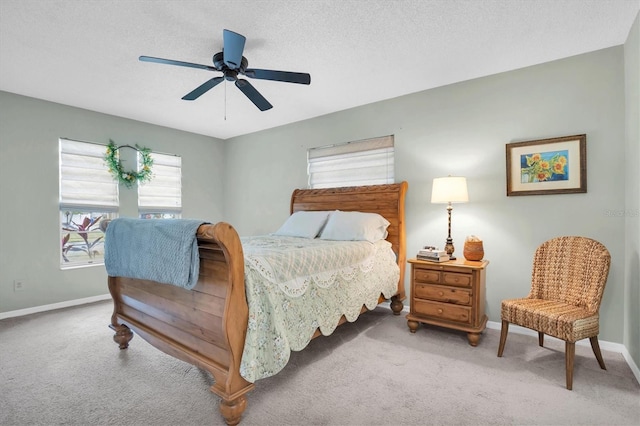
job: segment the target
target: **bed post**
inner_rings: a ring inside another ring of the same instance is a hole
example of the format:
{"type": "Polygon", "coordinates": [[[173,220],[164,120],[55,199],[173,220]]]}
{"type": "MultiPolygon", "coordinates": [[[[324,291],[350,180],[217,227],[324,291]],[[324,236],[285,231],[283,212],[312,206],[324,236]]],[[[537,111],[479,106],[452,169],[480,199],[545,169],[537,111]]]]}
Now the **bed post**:
{"type": "Polygon", "coordinates": [[[246,299],[244,277],[244,259],[241,243],[238,235],[234,228],[228,223],[220,222],[212,226],[202,227],[198,236],[215,240],[223,251],[228,267],[228,291],[225,302],[222,328],[224,332],[229,355],[228,371],[223,374],[215,370],[211,370],[215,380],[210,390],[221,398],[219,408],[222,415],[228,425],[237,425],[240,421],[247,404],[245,395],[254,388],[254,384],[247,381],[240,375],[240,367],[248,322],[248,305],[246,299]]]}
{"type": "Polygon", "coordinates": [[[108,287],[114,303],[114,309],[109,326],[115,333],[113,337],[114,342],[118,344],[120,349],[127,349],[130,342],[134,335],[132,331],[125,325],[118,322],[117,312],[121,311],[120,305],[121,303],[121,299],[116,290],[116,278],[109,276],[108,279],[108,287]]]}
{"type": "Polygon", "coordinates": [[[400,270],[400,274],[398,286],[398,293],[391,298],[390,307],[394,315],[399,315],[403,309],[403,301],[406,297],[406,293],[404,284],[405,280],[404,281],[406,266],[406,241],[405,218],[405,202],[406,192],[408,188],[408,183],[403,181],[398,184],[397,215],[398,224],[397,237],[397,262],[400,270]]]}

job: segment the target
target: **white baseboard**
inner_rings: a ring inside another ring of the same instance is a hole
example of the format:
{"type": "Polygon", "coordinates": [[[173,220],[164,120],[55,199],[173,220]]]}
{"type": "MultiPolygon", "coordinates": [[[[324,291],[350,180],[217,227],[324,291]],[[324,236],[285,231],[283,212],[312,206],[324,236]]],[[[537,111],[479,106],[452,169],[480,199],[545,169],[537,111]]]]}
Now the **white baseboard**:
{"type": "MultiPolygon", "coordinates": [[[[618,353],[622,353],[626,348],[622,344],[610,342],[599,340],[599,345],[601,349],[609,351],[618,353]]],[[[513,324],[509,324],[509,332],[513,332],[518,334],[522,334],[532,336],[538,337],[538,332],[527,328],[518,326],[513,324]]],[[[501,322],[487,321],[487,328],[499,330],[501,329],[501,322]]],[[[590,347],[590,343],[586,338],[575,343],[577,345],[590,347]]],[[[545,335],[545,340],[546,338],[555,339],[561,342],[561,339],[557,339],[553,336],[545,335]]]]}
{"type": "MultiPolygon", "coordinates": [[[[640,382],[640,370],[634,361],[626,347],[622,344],[599,340],[599,345],[601,349],[622,354],[622,355],[632,371],[637,381],[640,382]]],[[[511,324],[509,326],[509,332],[533,336],[537,338],[538,334],[536,331],[523,327],[511,324]]],[[[487,328],[499,330],[501,329],[501,323],[492,321],[488,321],[487,328]]],[[[591,347],[587,338],[576,342],[576,345],[591,347]]],[[[552,336],[545,336],[545,340],[547,338],[556,339],[552,336]]]]}
{"type": "MultiPolygon", "coordinates": [[[[5,312],[0,313],[0,320],[7,318],[17,317],[42,312],[85,304],[111,299],[111,294],[105,294],[96,296],[57,303],[18,310],[5,312]]],[[[640,382],[640,370],[629,353],[627,348],[622,344],[605,341],[599,341],[601,349],[619,353],[621,353],[632,371],[637,381],[640,382]]],[[[526,328],[510,324],[509,331],[511,332],[533,336],[537,337],[537,332],[526,328]]],[[[487,321],[487,328],[501,330],[501,323],[491,321],[487,321]]],[[[575,343],[579,345],[588,346],[586,339],[575,343]]],[[[385,301],[381,305],[390,309],[389,302],[385,301]]],[[[409,307],[404,305],[403,312],[409,313],[409,307]]]]}
{"type": "Polygon", "coordinates": [[[17,317],[36,313],[69,307],[91,303],[111,299],[111,294],[104,294],[80,299],[39,306],[17,310],[4,312],[0,312],[0,320],[8,318],[17,317]]]}
{"type": "MultiPolygon", "coordinates": [[[[637,381],[640,382],[640,370],[631,356],[626,346],[622,344],[599,340],[599,345],[601,349],[622,354],[622,355],[632,371],[637,381]]],[[[537,338],[538,334],[536,331],[523,327],[512,324],[509,327],[509,332],[533,336],[537,338]]],[[[501,330],[501,322],[489,321],[487,323],[487,328],[501,330]]],[[[575,343],[578,345],[591,347],[589,341],[585,339],[575,343]]],[[[409,306],[403,306],[403,312],[408,314],[410,310],[409,306]]],[[[389,308],[390,310],[389,301],[381,303],[381,305],[389,308]]],[[[556,339],[552,336],[544,336],[548,338],[556,339]]]]}

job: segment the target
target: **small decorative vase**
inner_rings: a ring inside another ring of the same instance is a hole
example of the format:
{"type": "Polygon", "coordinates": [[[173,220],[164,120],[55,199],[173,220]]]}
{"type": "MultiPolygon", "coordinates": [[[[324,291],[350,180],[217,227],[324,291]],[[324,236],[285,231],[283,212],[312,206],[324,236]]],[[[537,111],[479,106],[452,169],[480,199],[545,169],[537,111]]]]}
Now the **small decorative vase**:
{"type": "Polygon", "coordinates": [[[482,260],[484,256],[484,252],[483,245],[482,241],[466,241],[464,246],[463,253],[466,260],[473,261],[478,261],[482,260]]]}

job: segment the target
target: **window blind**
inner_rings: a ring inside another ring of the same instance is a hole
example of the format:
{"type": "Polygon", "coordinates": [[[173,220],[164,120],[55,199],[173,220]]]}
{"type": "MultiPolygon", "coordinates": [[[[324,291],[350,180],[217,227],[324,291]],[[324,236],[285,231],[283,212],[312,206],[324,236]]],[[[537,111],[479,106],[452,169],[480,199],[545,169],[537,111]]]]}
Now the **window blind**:
{"type": "Polygon", "coordinates": [[[140,214],[155,213],[180,213],[182,209],[181,196],[181,157],[178,156],[151,152],[151,156],[153,160],[153,164],[152,168],[153,174],[151,181],[138,185],[138,208],[140,214]]]}
{"type": "Polygon", "coordinates": [[[394,182],[394,135],[381,137],[309,149],[308,154],[308,175],[310,188],[319,188],[384,184],[394,182]]]}
{"type": "Polygon", "coordinates": [[[113,178],[104,162],[104,158],[106,151],[106,145],[83,142],[66,139],[59,139],[60,165],[59,200],[61,209],[97,210],[114,212],[118,210],[119,201],[118,196],[118,183],[113,178]]]}

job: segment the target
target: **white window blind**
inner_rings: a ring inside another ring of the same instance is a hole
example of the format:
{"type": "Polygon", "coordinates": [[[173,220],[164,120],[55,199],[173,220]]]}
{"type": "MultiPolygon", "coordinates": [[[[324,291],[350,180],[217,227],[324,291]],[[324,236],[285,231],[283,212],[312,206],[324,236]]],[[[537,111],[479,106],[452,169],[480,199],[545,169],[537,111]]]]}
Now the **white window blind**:
{"type": "Polygon", "coordinates": [[[161,214],[180,214],[182,209],[181,194],[181,157],[173,155],[156,153],[152,152],[151,156],[153,160],[153,164],[152,168],[153,176],[150,181],[138,185],[138,207],[140,215],[161,214]]]}
{"type": "Polygon", "coordinates": [[[118,183],[109,172],[104,160],[106,145],[63,139],[59,139],[59,207],[60,233],[57,242],[60,248],[60,265],[62,269],[81,266],[100,265],[104,263],[104,220],[116,218],[119,204],[118,183]]]}
{"type": "Polygon", "coordinates": [[[308,154],[308,175],[310,188],[320,188],[369,185],[394,183],[394,135],[381,137],[309,149],[308,154]]]}
{"type": "Polygon", "coordinates": [[[104,162],[104,158],[106,151],[106,145],[83,142],[66,139],[59,139],[60,155],[60,187],[59,200],[61,209],[79,209],[84,210],[117,211],[119,203],[118,194],[118,183],[113,178],[104,162]]]}

